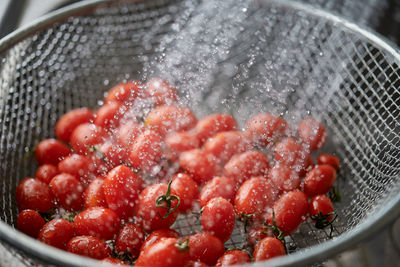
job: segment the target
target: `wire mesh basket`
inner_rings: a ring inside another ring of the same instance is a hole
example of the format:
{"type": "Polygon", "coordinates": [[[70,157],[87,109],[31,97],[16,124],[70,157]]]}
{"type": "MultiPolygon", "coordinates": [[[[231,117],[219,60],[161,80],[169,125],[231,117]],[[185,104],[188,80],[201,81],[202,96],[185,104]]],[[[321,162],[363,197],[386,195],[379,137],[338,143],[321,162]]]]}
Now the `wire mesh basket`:
{"type": "MultiPolygon", "coordinates": [[[[151,0],[147,1],[88,1],[60,10],[27,27],[12,34],[0,42],[0,189],[0,239],[12,246],[16,257],[29,266],[42,262],[65,265],[96,265],[93,261],[48,247],[14,230],[18,212],[14,194],[18,182],[25,177],[33,175],[36,167],[32,152],[39,140],[54,136],[53,128],[58,118],[67,111],[80,106],[96,107],[106,91],[113,85],[121,81],[159,76],[174,84],[180,92],[182,104],[190,106],[199,117],[212,112],[230,112],[242,123],[251,115],[261,111],[270,111],[282,116],[293,124],[306,114],[312,114],[327,126],[330,140],[323,150],[336,153],[340,157],[342,164],[337,183],[343,200],[335,207],[339,216],[334,224],[333,239],[329,238],[329,230],[317,230],[308,221],[298,231],[286,238],[289,255],[269,262],[277,266],[309,264],[324,259],[357,243],[383,227],[400,214],[400,56],[397,50],[376,36],[342,19],[308,6],[285,1],[240,1],[224,0],[194,1],[151,0]]],[[[183,235],[188,235],[201,228],[195,215],[180,216],[174,227],[183,235]]],[[[245,235],[238,225],[226,247],[242,247],[245,242],[245,235]]]]}

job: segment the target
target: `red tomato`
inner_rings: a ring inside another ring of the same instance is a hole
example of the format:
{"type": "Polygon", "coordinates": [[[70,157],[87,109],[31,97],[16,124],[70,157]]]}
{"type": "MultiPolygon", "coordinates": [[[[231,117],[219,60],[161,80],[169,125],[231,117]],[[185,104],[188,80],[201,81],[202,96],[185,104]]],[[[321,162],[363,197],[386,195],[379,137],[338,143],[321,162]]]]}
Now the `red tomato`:
{"type": "Polygon", "coordinates": [[[207,267],[210,266],[200,261],[194,261],[190,260],[186,263],[185,267],[207,267]]]}
{"type": "Polygon", "coordinates": [[[217,163],[217,159],[212,155],[200,149],[195,149],[187,151],[181,153],[179,159],[179,164],[186,172],[190,174],[195,181],[199,184],[201,184],[210,180],[216,175],[220,172],[220,168],[217,163]]]}
{"type": "Polygon", "coordinates": [[[60,206],[67,210],[77,211],[83,208],[83,193],[84,189],[82,184],[73,176],[69,174],[65,173],[61,173],[53,178],[50,183],[50,188],[57,202],[58,206],[60,206]]]}
{"type": "Polygon", "coordinates": [[[190,256],[192,260],[198,260],[212,266],[215,265],[219,257],[223,255],[225,250],[222,242],[216,237],[208,233],[201,233],[189,236],[189,243],[190,251],[189,249],[190,256]]]}
{"type": "Polygon", "coordinates": [[[252,151],[247,151],[243,153],[234,155],[224,166],[224,176],[232,179],[236,181],[237,185],[241,185],[244,181],[254,176],[266,176],[268,173],[269,163],[268,159],[266,155],[259,151],[254,150],[252,151]]]}
{"type": "Polygon", "coordinates": [[[86,208],[95,207],[107,207],[107,205],[104,194],[104,190],[103,185],[104,187],[104,178],[102,177],[98,177],[90,183],[86,190],[84,194],[84,203],[86,208]]]}
{"type": "Polygon", "coordinates": [[[135,81],[131,81],[124,83],[122,83],[118,84],[111,88],[107,95],[105,99],[105,103],[116,102],[121,103],[121,104],[127,101],[132,101],[140,94],[143,89],[143,84],[139,81],[133,80],[135,81]]]}
{"type": "Polygon", "coordinates": [[[117,214],[113,211],[107,208],[99,207],[93,207],[84,210],[75,216],[74,221],[74,228],[77,235],[88,235],[97,237],[106,240],[113,239],[116,234],[117,234],[120,227],[120,220],[117,214]]]}
{"type": "Polygon", "coordinates": [[[122,253],[129,252],[132,257],[135,258],[139,255],[140,249],[143,242],[145,238],[145,235],[140,226],[136,224],[132,223],[129,223],[124,225],[118,234],[118,235],[115,241],[115,251],[118,253],[122,253]]]}
{"type": "Polygon", "coordinates": [[[285,249],[282,243],[279,239],[272,237],[265,237],[265,238],[260,241],[260,242],[256,244],[253,254],[254,261],[258,262],[260,261],[264,261],[268,259],[285,255],[286,253],[285,249]]]}
{"type": "MultiPolygon", "coordinates": [[[[284,194],[274,203],[273,210],[275,214],[275,221],[278,228],[286,235],[290,234],[297,229],[300,224],[305,220],[308,210],[308,201],[307,197],[303,192],[299,191],[291,191],[284,194]]],[[[268,225],[273,225],[272,214],[269,214],[267,221],[268,225]]]]}
{"type": "Polygon", "coordinates": [[[150,112],[147,116],[145,123],[147,127],[157,132],[164,137],[168,133],[178,131],[185,131],[190,129],[194,127],[197,121],[196,117],[194,115],[190,109],[183,107],[176,106],[170,105],[163,105],[157,107],[150,112]]]}
{"type": "Polygon", "coordinates": [[[160,229],[152,232],[146,239],[143,243],[140,250],[143,251],[149,246],[153,244],[157,241],[162,238],[178,238],[180,237],[179,233],[172,229],[160,229]]]}
{"type": "Polygon", "coordinates": [[[171,188],[180,199],[180,206],[178,207],[178,211],[184,213],[192,209],[193,205],[197,202],[198,198],[199,191],[198,187],[196,183],[189,175],[182,173],[177,173],[172,179],[171,188]]]}
{"type": "Polygon", "coordinates": [[[130,168],[122,165],[120,165],[110,171],[104,181],[104,186],[103,184],[105,198],[109,208],[116,212],[120,218],[124,219],[132,216],[135,206],[138,202],[138,197],[141,190],[143,182],[141,178],[134,173],[130,168]]]}
{"type": "Polygon", "coordinates": [[[70,142],[72,147],[76,153],[84,155],[88,152],[90,147],[101,143],[106,134],[102,127],[97,125],[88,123],[84,123],[75,128],[75,129],[72,133],[70,138],[70,142]]]}
{"type": "Polygon", "coordinates": [[[94,118],[93,113],[90,109],[83,107],[85,108],[79,108],[69,111],[60,117],[55,127],[55,133],[58,138],[65,142],[69,142],[71,134],[75,128],[81,124],[86,123],[92,122],[94,118]]]}
{"type": "Polygon", "coordinates": [[[39,165],[48,164],[57,165],[63,158],[67,156],[71,153],[69,148],[66,145],[59,141],[54,139],[45,139],[38,144],[35,150],[35,155],[36,159],[39,164],[39,165]]]}
{"type": "MultiPolygon", "coordinates": [[[[334,208],[332,202],[328,196],[324,195],[317,195],[312,198],[312,199],[309,205],[309,212],[310,216],[317,216],[320,214],[322,215],[326,215],[334,212],[334,208]]],[[[333,219],[333,215],[331,215],[326,218],[327,221],[331,221],[333,219]]]]}
{"type": "MultiPolygon", "coordinates": [[[[168,187],[167,185],[157,183],[145,188],[140,194],[139,197],[139,203],[137,212],[137,216],[142,220],[144,230],[148,232],[159,229],[165,228],[169,228],[175,221],[178,215],[178,211],[172,211],[177,207],[178,201],[175,199],[171,199],[171,208],[170,212],[173,212],[168,215],[167,210],[161,207],[156,207],[156,201],[161,195],[166,195],[168,187]],[[162,218],[166,216],[166,218],[162,218]]],[[[176,193],[171,189],[170,195],[176,195],[176,193]]],[[[167,206],[167,203],[163,202],[159,204],[163,206],[167,206]]]]}
{"type": "Polygon", "coordinates": [[[244,132],[236,131],[228,131],[226,132],[221,132],[210,138],[204,143],[204,150],[209,153],[215,156],[221,164],[225,164],[233,155],[244,152],[247,150],[251,149],[251,145],[248,137],[244,132]]]}
{"type": "Polygon", "coordinates": [[[39,166],[35,174],[36,178],[47,184],[48,184],[55,175],[59,174],[59,171],[57,167],[53,165],[49,164],[46,164],[39,166]]]}
{"type": "Polygon", "coordinates": [[[112,102],[105,104],[102,106],[96,111],[94,123],[95,124],[107,130],[114,127],[118,126],[119,122],[126,110],[126,107],[123,106],[116,102],[112,102]]]}
{"type": "Polygon", "coordinates": [[[110,265],[125,266],[130,266],[126,264],[125,263],[125,262],[121,260],[114,258],[108,257],[103,259],[102,258],[101,262],[109,265],[112,264],[110,265]]]}
{"type": "Polygon", "coordinates": [[[74,235],[74,229],[72,224],[66,220],[62,219],[53,219],[45,224],[41,229],[39,233],[38,240],[48,245],[61,249],[65,249],[68,242],[74,235]]]}
{"type": "Polygon", "coordinates": [[[201,222],[203,231],[211,234],[215,236],[225,243],[230,237],[233,231],[235,223],[235,214],[233,206],[230,202],[223,198],[219,197],[210,200],[204,207],[201,217],[201,222]]]}
{"type": "Polygon", "coordinates": [[[288,166],[283,164],[276,164],[270,169],[269,176],[270,178],[274,184],[277,189],[281,192],[293,191],[294,190],[299,188],[301,181],[299,174],[288,166]]]}
{"type": "Polygon", "coordinates": [[[67,157],[58,164],[58,168],[61,173],[67,173],[72,175],[76,177],[83,185],[87,185],[94,176],[93,174],[95,167],[89,158],[86,157],[78,154],[73,154],[67,157]]]}
{"type": "Polygon", "coordinates": [[[166,82],[159,78],[154,78],[149,80],[146,84],[145,94],[149,97],[154,100],[155,105],[170,104],[171,104],[176,101],[178,92],[166,82]]]}
{"type": "Polygon", "coordinates": [[[106,164],[110,169],[122,164],[123,162],[127,161],[127,153],[128,155],[127,149],[122,147],[115,143],[110,141],[107,141],[98,146],[98,150],[101,154],[102,159],[106,164]]]}
{"type": "Polygon", "coordinates": [[[37,211],[29,209],[24,209],[26,210],[21,211],[17,219],[17,227],[19,231],[34,238],[37,238],[40,230],[43,226],[45,223],[44,219],[41,216],[37,211]]]}
{"type": "Polygon", "coordinates": [[[236,193],[235,202],[235,208],[237,216],[247,215],[251,215],[253,220],[258,221],[262,220],[265,216],[267,211],[271,208],[277,196],[277,191],[274,187],[272,182],[262,177],[253,177],[243,183],[236,193]]]}
{"type": "Polygon", "coordinates": [[[107,244],[103,240],[96,237],[90,236],[76,236],[71,239],[67,244],[66,249],[68,252],[96,259],[102,259],[111,256],[111,251],[107,244]]]}
{"type": "Polygon", "coordinates": [[[261,226],[257,226],[249,230],[247,237],[247,241],[249,245],[253,247],[254,246],[260,241],[266,237],[274,237],[274,235],[271,229],[261,226]]]}
{"type": "Polygon", "coordinates": [[[318,165],[322,165],[327,164],[333,166],[337,171],[340,167],[340,163],[339,158],[333,155],[329,154],[320,154],[317,159],[317,163],[318,165]]]}
{"type": "Polygon", "coordinates": [[[188,131],[184,132],[175,132],[168,135],[165,140],[165,143],[167,151],[172,155],[169,156],[173,159],[176,159],[182,151],[183,152],[189,150],[199,148],[200,144],[197,138],[193,132],[194,131],[188,131]]]}
{"type": "Polygon", "coordinates": [[[31,178],[26,178],[21,181],[18,185],[16,189],[16,199],[19,210],[30,209],[36,210],[42,212],[46,212],[55,206],[53,201],[51,192],[47,184],[37,179],[31,178]]]}
{"type": "Polygon", "coordinates": [[[247,130],[250,134],[252,138],[256,143],[260,143],[264,145],[270,145],[279,137],[285,135],[289,128],[286,122],[283,118],[274,116],[270,114],[266,113],[260,113],[262,114],[257,114],[253,116],[247,121],[246,126],[247,130]]]}
{"type": "Polygon", "coordinates": [[[136,137],[134,143],[130,146],[129,161],[132,167],[139,170],[150,171],[152,167],[156,166],[160,160],[162,156],[162,140],[160,136],[156,132],[151,130],[147,130],[142,133],[136,137]]]}
{"type": "Polygon", "coordinates": [[[300,144],[293,138],[289,137],[284,139],[281,142],[277,143],[274,149],[275,157],[276,161],[280,163],[284,164],[288,166],[297,165],[304,159],[305,159],[308,154],[305,151],[301,144],[300,144]]]}
{"type": "Polygon", "coordinates": [[[200,204],[202,207],[206,205],[208,201],[216,197],[221,197],[229,201],[233,204],[236,193],[235,184],[234,180],[233,180],[229,178],[217,176],[218,177],[215,177],[204,185],[200,193],[200,204]]]}
{"type": "Polygon", "coordinates": [[[228,114],[214,114],[207,116],[198,121],[195,127],[196,136],[201,143],[203,143],[209,138],[215,135],[220,132],[230,131],[237,130],[238,126],[236,121],[234,117],[228,114]]]}
{"type": "Polygon", "coordinates": [[[307,195],[311,197],[320,194],[324,194],[328,192],[332,187],[336,179],[336,172],[335,168],[330,165],[316,165],[312,170],[308,172],[304,180],[304,191],[307,195]]]}
{"type": "Polygon", "coordinates": [[[175,238],[162,238],[146,248],[140,255],[136,262],[135,266],[149,266],[158,267],[156,266],[165,267],[184,267],[189,260],[189,247],[183,242],[175,238]]]}
{"type": "Polygon", "coordinates": [[[131,146],[133,143],[136,137],[142,132],[143,132],[143,125],[137,123],[133,121],[128,121],[128,122],[121,124],[118,130],[118,142],[121,147],[121,148],[126,149],[126,148],[131,146]]]}
{"type": "Polygon", "coordinates": [[[231,250],[224,253],[218,260],[215,266],[216,267],[222,267],[235,265],[239,265],[252,262],[249,256],[246,252],[236,249],[235,250],[231,250]]]}
{"type": "Polygon", "coordinates": [[[324,126],[320,123],[314,119],[309,117],[304,119],[299,123],[298,128],[298,135],[300,139],[303,143],[307,145],[310,150],[317,150],[321,148],[325,143],[327,138],[327,134],[324,126]]]}

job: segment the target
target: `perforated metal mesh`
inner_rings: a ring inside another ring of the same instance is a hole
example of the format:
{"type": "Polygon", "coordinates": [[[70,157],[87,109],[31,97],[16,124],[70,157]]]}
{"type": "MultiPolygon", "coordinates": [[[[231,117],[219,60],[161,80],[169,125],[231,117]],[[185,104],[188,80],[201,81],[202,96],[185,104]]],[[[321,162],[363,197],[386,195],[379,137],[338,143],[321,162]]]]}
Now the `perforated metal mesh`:
{"type": "MultiPolygon", "coordinates": [[[[330,139],[324,150],[338,154],[342,164],[337,183],[343,199],[336,207],[339,217],[334,226],[333,236],[342,235],[374,216],[374,212],[385,206],[392,197],[400,192],[400,124],[400,71],[398,58],[356,31],[346,28],[344,24],[286,4],[264,1],[179,1],[157,0],[134,3],[127,1],[93,10],[45,27],[17,43],[1,55],[0,94],[0,218],[9,225],[15,226],[17,211],[14,194],[17,183],[25,177],[34,175],[36,165],[32,152],[39,140],[52,136],[55,123],[60,116],[72,108],[84,106],[95,108],[111,85],[129,79],[145,79],[152,76],[161,76],[177,86],[182,98],[182,103],[191,106],[199,117],[217,111],[228,111],[238,118],[240,123],[256,112],[267,111],[283,115],[292,125],[306,114],[311,114],[327,125],[330,139]]],[[[287,238],[288,250],[292,252],[329,240],[329,230],[316,230],[311,223],[304,223],[297,232],[287,238]]],[[[199,221],[192,215],[187,217],[181,216],[174,226],[183,234],[187,235],[199,229],[199,221]]],[[[245,244],[245,234],[239,224],[226,246],[241,247],[245,244]]]]}

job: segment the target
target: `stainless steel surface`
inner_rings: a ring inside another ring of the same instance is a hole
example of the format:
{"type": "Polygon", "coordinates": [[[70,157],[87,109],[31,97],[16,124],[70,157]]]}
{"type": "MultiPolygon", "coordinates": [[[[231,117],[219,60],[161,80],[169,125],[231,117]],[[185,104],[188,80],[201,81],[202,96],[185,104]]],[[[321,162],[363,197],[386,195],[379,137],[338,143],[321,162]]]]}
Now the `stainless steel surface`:
{"type": "MultiPolygon", "coordinates": [[[[2,194],[0,219],[14,226],[17,212],[13,194],[19,180],[34,173],[34,166],[31,152],[38,140],[53,135],[52,129],[58,117],[71,108],[85,105],[94,107],[111,84],[127,79],[159,75],[176,84],[186,102],[199,114],[222,110],[232,112],[242,120],[258,110],[267,109],[283,114],[288,121],[296,121],[306,110],[325,122],[332,139],[325,150],[338,153],[344,164],[338,179],[343,201],[337,207],[341,219],[335,223],[334,239],[330,241],[326,231],[315,231],[310,223],[304,224],[298,232],[286,239],[294,254],[269,262],[278,266],[308,264],[324,259],[357,244],[392,221],[399,215],[400,189],[399,91],[400,76],[398,51],[379,37],[345,20],[308,6],[286,1],[260,1],[256,2],[218,1],[166,1],[125,2],[121,5],[93,9],[100,1],[92,1],[59,11],[26,28],[20,30],[0,42],[2,61],[0,77],[0,170],[2,194]],[[75,17],[66,17],[80,13],[75,17]]],[[[14,231],[6,224],[0,222],[0,238],[31,255],[57,264],[91,264],[83,259],[49,248],[14,231]]],[[[181,217],[175,226],[184,235],[200,227],[194,218],[181,217]]],[[[241,247],[244,235],[238,228],[228,245],[241,247]]],[[[26,264],[32,264],[31,260],[25,258],[26,264]]]]}

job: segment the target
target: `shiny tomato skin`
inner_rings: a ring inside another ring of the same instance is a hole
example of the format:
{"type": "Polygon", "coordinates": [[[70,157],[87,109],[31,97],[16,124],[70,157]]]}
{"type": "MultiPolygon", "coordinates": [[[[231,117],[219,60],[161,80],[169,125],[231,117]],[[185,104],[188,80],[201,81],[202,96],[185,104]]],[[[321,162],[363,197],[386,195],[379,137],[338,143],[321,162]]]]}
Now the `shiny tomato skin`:
{"type": "Polygon", "coordinates": [[[66,249],[68,252],[83,256],[89,257],[95,259],[102,259],[111,256],[111,251],[107,244],[101,239],[96,237],[90,236],[76,236],[71,239],[67,244],[66,249]]]}
{"type": "Polygon", "coordinates": [[[217,197],[221,197],[227,200],[233,204],[236,193],[236,185],[235,181],[229,178],[220,176],[217,176],[205,184],[202,188],[199,196],[200,204],[202,207],[206,205],[208,201],[212,199],[217,197]]]}
{"type": "Polygon", "coordinates": [[[57,165],[60,161],[71,153],[70,149],[64,144],[61,142],[55,139],[45,139],[38,144],[35,150],[35,157],[39,165],[48,164],[57,165]]]}
{"type": "Polygon", "coordinates": [[[25,209],[20,212],[17,219],[17,227],[19,231],[34,238],[37,238],[41,229],[45,223],[44,219],[41,216],[37,211],[29,209],[25,209]]]}
{"type": "Polygon", "coordinates": [[[107,175],[104,181],[103,189],[106,201],[109,208],[116,212],[121,219],[123,219],[131,217],[138,202],[138,197],[141,190],[143,182],[141,178],[133,172],[130,168],[123,165],[120,165],[111,170],[107,175]]]}
{"type": "Polygon", "coordinates": [[[234,249],[236,250],[231,250],[224,253],[218,260],[215,266],[216,267],[224,267],[228,266],[244,264],[252,262],[249,256],[246,252],[238,249],[234,249]]]}
{"type": "Polygon", "coordinates": [[[289,166],[298,164],[299,161],[303,158],[305,158],[306,154],[307,154],[301,144],[297,142],[294,138],[290,137],[289,137],[282,140],[278,143],[276,145],[274,148],[274,153],[276,162],[289,166]]]}
{"type": "Polygon", "coordinates": [[[320,154],[317,159],[317,163],[318,165],[322,165],[326,164],[330,165],[336,169],[337,171],[340,167],[340,162],[339,158],[331,154],[320,154]]]}
{"type": "Polygon", "coordinates": [[[257,243],[266,237],[275,237],[271,229],[263,226],[256,226],[252,228],[248,231],[247,239],[247,243],[251,246],[254,247],[257,243]]]}
{"type": "Polygon", "coordinates": [[[108,207],[105,199],[104,190],[103,185],[104,187],[104,178],[102,177],[98,177],[92,181],[86,189],[84,195],[84,205],[86,208],[95,207],[108,207]]]}
{"type": "Polygon", "coordinates": [[[246,129],[250,134],[252,139],[256,144],[260,144],[268,146],[273,144],[276,139],[286,134],[289,128],[287,122],[283,118],[274,116],[274,115],[267,113],[261,113],[253,116],[249,118],[249,119],[246,123],[246,129]]]}
{"type": "Polygon", "coordinates": [[[155,105],[171,104],[175,102],[177,100],[177,96],[178,94],[175,88],[174,88],[167,82],[159,78],[152,78],[146,83],[144,95],[152,99],[155,105]]]}
{"type": "Polygon", "coordinates": [[[127,265],[124,261],[114,258],[110,257],[107,257],[103,259],[100,261],[104,264],[107,264],[107,266],[111,264],[111,265],[122,266],[129,266],[131,265],[127,265]]]}
{"type": "Polygon", "coordinates": [[[118,103],[116,102],[112,102],[103,105],[96,111],[94,123],[95,124],[107,130],[111,130],[110,129],[118,126],[120,120],[123,116],[124,113],[126,109],[127,108],[122,106],[118,103]]]}
{"type": "Polygon", "coordinates": [[[304,144],[311,150],[317,150],[321,148],[325,143],[327,139],[327,134],[325,128],[321,123],[310,117],[304,119],[299,123],[298,128],[298,135],[303,144],[304,144]]]}
{"type": "Polygon", "coordinates": [[[233,231],[235,224],[235,212],[233,206],[230,202],[223,198],[218,197],[212,199],[204,206],[203,211],[201,217],[202,230],[211,234],[218,238],[224,243],[229,239],[233,231]]]}
{"type": "Polygon", "coordinates": [[[129,162],[133,168],[139,170],[150,171],[152,167],[156,166],[159,162],[162,156],[162,140],[158,133],[154,131],[150,130],[146,130],[135,138],[135,140],[130,147],[129,162]]]}
{"type": "Polygon", "coordinates": [[[117,214],[113,211],[107,208],[99,207],[93,207],[84,210],[75,216],[74,221],[74,228],[77,235],[88,235],[97,237],[106,240],[113,239],[118,232],[120,228],[120,220],[117,214]]]}
{"type": "Polygon", "coordinates": [[[202,184],[212,179],[216,175],[218,175],[221,171],[216,159],[213,155],[208,153],[203,150],[199,149],[192,149],[194,150],[189,150],[182,153],[179,158],[179,164],[186,172],[190,174],[195,181],[199,184],[202,184]]]}
{"type": "Polygon", "coordinates": [[[188,175],[184,173],[177,173],[172,179],[171,188],[180,199],[180,205],[178,211],[182,213],[185,213],[192,209],[194,205],[198,200],[199,190],[197,183],[188,175]]]}
{"type": "Polygon", "coordinates": [[[61,249],[65,249],[68,242],[74,235],[74,229],[72,224],[66,220],[62,219],[53,219],[45,224],[41,229],[39,233],[38,240],[48,245],[61,249]]]}
{"type": "Polygon", "coordinates": [[[195,149],[200,147],[200,144],[197,138],[193,132],[194,131],[184,131],[182,132],[174,132],[170,134],[166,137],[165,142],[166,149],[169,153],[170,154],[170,158],[174,160],[178,158],[180,153],[185,151],[195,149]]]}
{"type": "Polygon", "coordinates": [[[83,205],[83,194],[84,188],[82,184],[72,175],[66,173],[62,173],[55,176],[51,181],[49,185],[52,192],[57,202],[57,205],[67,210],[73,211],[77,211],[82,209],[83,205]]]}
{"type": "Polygon", "coordinates": [[[282,256],[286,254],[286,252],[284,246],[281,241],[276,238],[272,237],[265,237],[265,238],[260,241],[260,242],[256,244],[253,254],[254,261],[256,262],[263,261],[276,257],[282,256]]]}
{"type": "Polygon", "coordinates": [[[92,161],[87,157],[82,155],[76,154],[71,154],[63,159],[58,165],[58,170],[59,168],[60,173],[66,173],[70,174],[74,176],[85,186],[94,178],[95,167],[92,161]]]}
{"type": "Polygon", "coordinates": [[[125,123],[121,123],[121,124],[118,129],[117,133],[118,143],[123,149],[131,146],[138,135],[143,132],[143,125],[133,121],[129,121],[125,123]]]}
{"type": "MultiPolygon", "coordinates": [[[[331,200],[328,196],[324,195],[315,195],[311,200],[309,204],[309,212],[310,216],[318,216],[320,212],[322,215],[326,215],[334,212],[334,208],[331,200]]],[[[329,222],[333,219],[333,215],[331,215],[326,218],[329,222]]]]}
{"type": "Polygon", "coordinates": [[[71,110],[66,113],[60,117],[56,124],[55,129],[55,133],[58,138],[67,143],[70,141],[70,137],[74,129],[81,124],[86,123],[92,122],[94,119],[93,111],[85,107],[79,108],[71,110]]]}
{"type": "Polygon", "coordinates": [[[292,191],[299,188],[300,187],[301,179],[297,171],[284,164],[276,164],[270,169],[269,176],[270,178],[274,184],[277,189],[281,192],[285,192],[292,191]]]}
{"type": "Polygon", "coordinates": [[[205,141],[209,138],[215,135],[220,132],[231,131],[237,130],[238,125],[234,117],[228,114],[217,113],[204,117],[198,121],[194,129],[197,138],[202,145],[205,141]]]}
{"type": "Polygon", "coordinates": [[[127,162],[127,148],[124,148],[115,143],[111,141],[107,141],[97,146],[98,150],[101,154],[100,159],[101,160],[106,164],[107,168],[111,169],[125,162],[127,162]]]}
{"type": "Polygon", "coordinates": [[[115,241],[115,251],[118,253],[123,253],[128,252],[134,259],[139,255],[140,249],[145,238],[145,234],[139,225],[132,223],[126,223],[120,230],[115,241]]]}
{"type": "Polygon", "coordinates": [[[189,250],[190,256],[192,260],[198,260],[211,266],[215,265],[219,257],[223,255],[225,251],[223,243],[216,237],[208,233],[200,233],[189,236],[189,250]]]}
{"type": "Polygon", "coordinates": [[[146,238],[141,247],[140,250],[143,251],[149,246],[153,244],[162,238],[177,238],[177,240],[180,236],[179,233],[172,229],[166,228],[168,229],[159,229],[151,232],[151,234],[146,238]]]}
{"type": "Polygon", "coordinates": [[[90,152],[90,147],[101,143],[106,135],[106,134],[103,128],[95,124],[89,123],[83,123],[76,127],[72,133],[70,139],[70,143],[74,151],[79,154],[84,155],[90,152]]]}
{"type": "Polygon", "coordinates": [[[128,101],[132,101],[142,94],[143,88],[143,84],[139,81],[134,80],[132,81],[127,82],[123,83],[120,83],[111,88],[108,92],[106,97],[105,98],[105,103],[117,102],[122,104],[128,101]]]}
{"type": "Polygon", "coordinates": [[[40,180],[32,178],[26,178],[21,181],[18,185],[16,189],[16,199],[19,210],[30,209],[36,210],[42,212],[46,212],[55,206],[54,204],[52,195],[48,185],[40,180]]]}
{"type": "Polygon", "coordinates": [[[308,172],[304,180],[304,191],[307,195],[311,197],[316,195],[323,194],[327,193],[332,187],[336,179],[336,172],[335,168],[330,165],[316,165],[312,170],[308,172]]]}
{"type": "Polygon", "coordinates": [[[208,267],[210,266],[200,261],[196,261],[190,260],[186,263],[185,267],[208,267]]]}
{"type": "Polygon", "coordinates": [[[55,165],[49,164],[45,164],[40,166],[39,166],[36,172],[35,177],[43,182],[47,184],[49,184],[49,183],[53,177],[60,173],[58,169],[55,165]]]}

